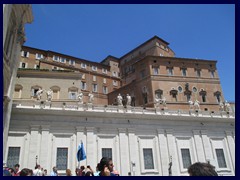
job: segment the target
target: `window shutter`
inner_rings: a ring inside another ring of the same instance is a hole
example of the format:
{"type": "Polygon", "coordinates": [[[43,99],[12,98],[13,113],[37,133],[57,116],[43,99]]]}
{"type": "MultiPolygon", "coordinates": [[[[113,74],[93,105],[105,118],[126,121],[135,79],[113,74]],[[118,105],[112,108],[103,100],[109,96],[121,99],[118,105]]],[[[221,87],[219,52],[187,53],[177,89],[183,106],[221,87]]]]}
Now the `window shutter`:
{"type": "Polygon", "coordinates": [[[36,53],[35,58],[36,59],[38,59],[38,53],[36,53]]]}
{"type": "Polygon", "coordinates": [[[21,55],[23,58],[24,54],[24,51],[21,51],[21,55]]]}
{"type": "Polygon", "coordinates": [[[27,57],[29,57],[29,52],[27,52],[27,57]]]}
{"type": "Polygon", "coordinates": [[[22,62],[20,62],[19,67],[20,69],[22,66],[22,62]]]}

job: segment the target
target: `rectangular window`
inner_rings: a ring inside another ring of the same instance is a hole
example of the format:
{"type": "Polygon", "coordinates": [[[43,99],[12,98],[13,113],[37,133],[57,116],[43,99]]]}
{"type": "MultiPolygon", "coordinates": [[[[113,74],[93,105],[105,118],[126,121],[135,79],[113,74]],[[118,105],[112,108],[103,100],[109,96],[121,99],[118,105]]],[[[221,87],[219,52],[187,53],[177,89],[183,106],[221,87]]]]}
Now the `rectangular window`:
{"type": "Polygon", "coordinates": [[[53,60],[55,61],[59,61],[59,56],[57,56],[53,55],[53,60]]]}
{"type": "Polygon", "coordinates": [[[217,160],[219,168],[227,168],[227,167],[226,163],[223,149],[215,149],[217,158],[217,160]]]}
{"type": "Polygon", "coordinates": [[[36,59],[43,59],[43,55],[42,54],[36,53],[36,59]]]}
{"type": "Polygon", "coordinates": [[[102,73],[107,74],[107,69],[104,69],[103,67],[102,72],[102,73]]]}
{"type": "Polygon", "coordinates": [[[36,65],[35,63],[34,68],[35,69],[39,69],[39,65],[36,65]]]}
{"type": "Polygon", "coordinates": [[[181,149],[182,160],[183,164],[183,168],[188,168],[191,164],[191,160],[190,153],[189,149],[181,149]]]}
{"type": "Polygon", "coordinates": [[[201,70],[196,70],[197,77],[201,77],[201,70]]]}
{"type": "Polygon", "coordinates": [[[85,74],[82,74],[82,79],[85,79],[85,74]]]}
{"type": "Polygon", "coordinates": [[[93,71],[97,71],[97,67],[96,66],[92,66],[92,69],[93,71]]]}
{"type": "Polygon", "coordinates": [[[187,100],[188,103],[191,99],[191,95],[190,94],[186,94],[187,100]]]}
{"type": "Polygon", "coordinates": [[[102,148],[102,157],[105,157],[112,158],[112,148],[102,148]]]}
{"type": "Polygon", "coordinates": [[[214,78],[215,76],[214,71],[209,72],[211,73],[211,78],[214,78]]]}
{"type": "Polygon", "coordinates": [[[82,80],[81,84],[81,88],[82,90],[86,90],[87,89],[87,85],[85,81],[84,83],[82,80]]]}
{"type": "Polygon", "coordinates": [[[96,81],[96,76],[93,76],[93,81],[96,81]]]}
{"type": "Polygon", "coordinates": [[[53,65],[52,70],[58,70],[58,67],[54,66],[53,65]]]}
{"type": "Polygon", "coordinates": [[[106,78],[103,78],[103,83],[106,84],[106,78]]]}
{"type": "Polygon", "coordinates": [[[86,63],[81,63],[81,68],[87,69],[85,68],[87,67],[86,63]]]}
{"type": "Polygon", "coordinates": [[[35,97],[36,97],[36,92],[39,90],[37,89],[32,88],[31,93],[32,91],[32,96],[35,97]]]}
{"type": "Polygon", "coordinates": [[[143,78],[145,77],[145,70],[141,70],[143,71],[140,71],[140,77],[143,78]]]}
{"type": "Polygon", "coordinates": [[[75,65],[75,61],[73,60],[69,60],[69,65],[70,65],[74,66],[75,65]]]}
{"type": "Polygon", "coordinates": [[[26,63],[23,63],[22,61],[21,68],[26,68],[26,63]]]}
{"type": "Polygon", "coordinates": [[[188,70],[184,69],[186,68],[182,69],[182,76],[184,76],[185,77],[187,73],[186,71],[188,70]]]}
{"type": "Polygon", "coordinates": [[[66,58],[64,58],[60,57],[60,61],[61,63],[65,63],[66,62],[66,58]]]}
{"type": "Polygon", "coordinates": [[[173,68],[168,68],[168,75],[171,76],[173,75],[173,68]]]}
{"type": "Polygon", "coordinates": [[[57,156],[56,161],[57,159],[56,165],[59,171],[60,170],[66,170],[68,167],[67,168],[68,162],[67,163],[68,159],[68,148],[57,148],[57,156]]]}
{"type": "Polygon", "coordinates": [[[115,78],[117,75],[118,74],[114,71],[113,70],[112,74],[115,78]]]}
{"type": "Polygon", "coordinates": [[[25,51],[22,51],[21,54],[22,57],[29,57],[29,52],[25,51]]]}
{"type": "Polygon", "coordinates": [[[154,75],[158,75],[159,73],[159,68],[155,67],[153,69],[153,73],[154,75]]]}
{"type": "Polygon", "coordinates": [[[103,86],[103,94],[107,94],[108,92],[108,88],[105,86],[103,86]]]}
{"type": "Polygon", "coordinates": [[[150,148],[144,148],[143,150],[144,164],[144,168],[147,169],[154,169],[153,156],[152,149],[150,148]]]}
{"type": "Polygon", "coordinates": [[[97,84],[93,84],[92,86],[92,90],[93,92],[97,92],[97,84]]]}
{"type": "Polygon", "coordinates": [[[20,147],[9,147],[8,151],[7,164],[8,167],[14,167],[15,164],[19,163],[20,151],[20,147]]]}
{"type": "Polygon", "coordinates": [[[75,92],[69,92],[69,99],[76,99],[77,95],[77,93],[75,92]]]}
{"type": "Polygon", "coordinates": [[[113,84],[114,86],[118,86],[118,82],[115,80],[114,79],[113,84]]]}
{"type": "Polygon", "coordinates": [[[206,102],[206,95],[202,95],[202,102],[206,102]]]}

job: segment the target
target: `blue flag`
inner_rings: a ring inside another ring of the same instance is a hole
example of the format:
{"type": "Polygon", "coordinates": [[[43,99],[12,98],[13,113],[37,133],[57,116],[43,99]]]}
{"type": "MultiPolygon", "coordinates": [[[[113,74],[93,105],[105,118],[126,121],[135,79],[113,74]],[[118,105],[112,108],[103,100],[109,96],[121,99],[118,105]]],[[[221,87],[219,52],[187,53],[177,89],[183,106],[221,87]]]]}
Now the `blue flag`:
{"type": "Polygon", "coordinates": [[[77,158],[78,162],[82,160],[85,160],[86,158],[86,154],[84,149],[83,142],[82,142],[78,145],[77,158]]]}

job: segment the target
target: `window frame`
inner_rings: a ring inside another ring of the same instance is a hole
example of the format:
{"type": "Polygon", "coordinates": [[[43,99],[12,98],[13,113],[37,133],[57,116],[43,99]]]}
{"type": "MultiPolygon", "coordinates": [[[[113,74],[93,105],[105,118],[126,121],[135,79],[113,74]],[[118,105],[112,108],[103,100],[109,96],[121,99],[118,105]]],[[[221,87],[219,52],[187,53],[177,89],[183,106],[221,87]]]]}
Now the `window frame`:
{"type": "Polygon", "coordinates": [[[62,171],[67,169],[68,167],[68,161],[69,155],[69,151],[67,147],[57,147],[56,154],[56,166],[57,166],[59,171],[62,171]],[[66,164],[64,168],[62,170],[61,167],[58,163],[59,158],[57,157],[59,157],[58,154],[59,151],[57,150],[68,150],[66,152],[67,156],[65,160],[66,162],[66,164]]]}
{"type": "Polygon", "coordinates": [[[98,85],[94,83],[92,85],[92,92],[98,92],[98,85]]]}
{"type": "Polygon", "coordinates": [[[92,71],[97,71],[97,66],[92,65],[92,71]]]}

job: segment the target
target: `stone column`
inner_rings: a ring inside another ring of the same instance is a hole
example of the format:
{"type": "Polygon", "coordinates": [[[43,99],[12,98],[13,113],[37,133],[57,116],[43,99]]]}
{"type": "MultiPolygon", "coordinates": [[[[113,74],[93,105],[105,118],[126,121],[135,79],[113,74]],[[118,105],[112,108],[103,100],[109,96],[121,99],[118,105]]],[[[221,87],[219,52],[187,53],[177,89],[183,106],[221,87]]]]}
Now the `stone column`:
{"type": "Polygon", "coordinates": [[[232,133],[231,131],[225,131],[227,139],[227,142],[230,154],[232,165],[234,169],[235,172],[235,144],[232,133]]]}
{"type": "Polygon", "coordinates": [[[163,177],[164,176],[168,176],[169,174],[168,170],[169,166],[169,162],[168,145],[167,140],[165,134],[164,129],[157,129],[159,144],[160,160],[162,169],[161,169],[163,177]]]}
{"type": "Polygon", "coordinates": [[[29,151],[28,156],[28,167],[32,169],[34,169],[34,168],[36,164],[36,155],[38,156],[38,160],[39,160],[39,156],[38,152],[39,146],[38,147],[39,141],[39,137],[38,139],[39,131],[39,126],[37,125],[35,126],[31,126],[30,139],[29,151]]]}
{"type": "Polygon", "coordinates": [[[94,154],[94,142],[95,144],[94,139],[94,127],[86,127],[87,135],[86,149],[87,161],[87,165],[89,165],[93,167],[96,163],[96,161],[94,157],[95,157],[94,154]]]}
{"type": "Polygon", "coordinates": [[[213,158],[212,150],[211,146],[210,141],[207,135],[207,130],[201,130],[202,141],[205,155],[205,159],[208,160],[212,160],[213,158]]]}
{"type": "Polygon", "coordinates": [[[41,130],[42,132],[40,149],[39,160],[40,165],[44,167],[48,167],[46,166],[50,163],[49,161],[50,159],[48,155],[49,147],[50,146],[49,141],[50,140],[49,137],[49,127],[51,126],[41,126],[41,130]]]}
{"type": "Polygon", "coordinates": [[[204,153],[203,145],[202,140],[200,136],[200,130],[193,130],[193,132],[192,130],[193,134],[195,145],[194,143],[197,154],[197,161],[202,162],[206,162],[205,156],[204,153]]]}
{"type": "Polygon", "coordinates": [[[130,167],[132,175],[133,176],[137,175],[136,172],[139,172],[139,164],[137,164],[138,151],[137,144],[137,140],[135,134],[135,129],[133,128],[128,128],[128,132],[129,144],[129,153],[130,167]]]}
{"type": "Polygon", "coordinates": [[[172,155],[172,176],[178,176],[179,174],[179,163],[177,154],[176,149],[176,143],[175,139],[173,135],[173,129],[167,129],[166,131],[167,139],[169,158],[168,156],[169,160],[172,155]]]}
{"type": "Polygon", "coordinates": [[[126,129],[124,128],[118,128],[119,134],[119,141],[120,147],[119,145],[120,151],[120,160],[121,164],[120,168],[121,170],[121,175],[123,176],[127,176],[129,171],[130,172],[131,172],[130,168],[129,157],[128,138],[126,134],[126,129]]]}

